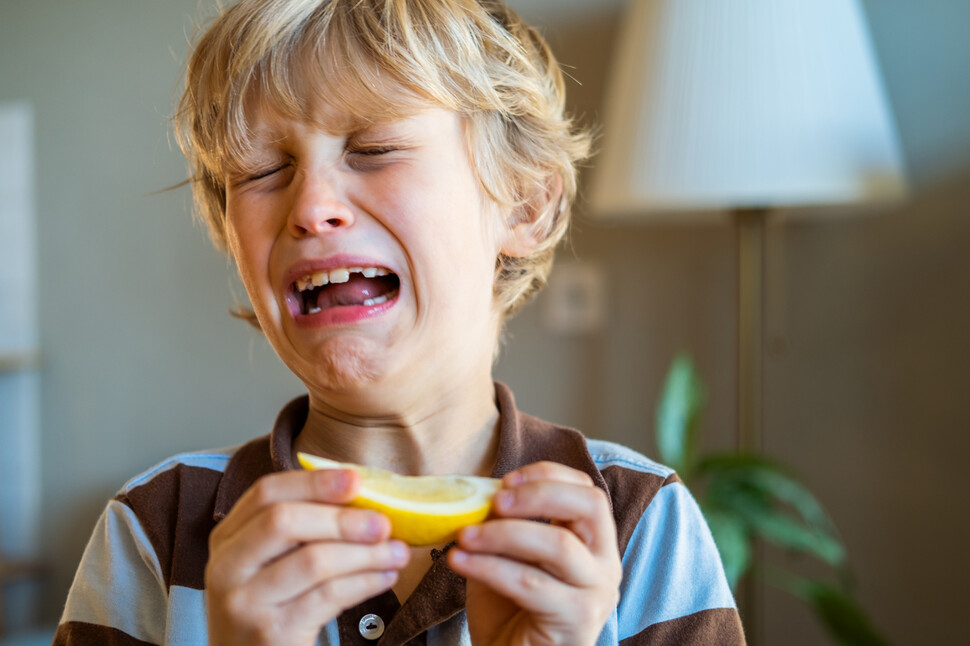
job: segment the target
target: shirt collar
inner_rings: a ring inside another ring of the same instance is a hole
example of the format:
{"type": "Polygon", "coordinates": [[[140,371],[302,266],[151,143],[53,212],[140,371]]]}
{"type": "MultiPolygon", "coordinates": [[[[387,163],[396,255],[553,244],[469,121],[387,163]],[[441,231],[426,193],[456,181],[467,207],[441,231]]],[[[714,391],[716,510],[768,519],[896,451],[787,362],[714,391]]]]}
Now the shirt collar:
{"type": "MultiPolygon", "coordinates": [[[[495,395],[499,416],[499,445],[492,476],[499,478],[520,467],[542,460],[558,462],[586,472],[599,485],[605,488],[605,482],[588,453],[584,437],[577,431],[556,426],[518,411],[513,394],[507,386],[495,381],[495,395]]],[[[297,469],[292,443],[303,427],[309,411],[309,398],[304,395],[289,402],[279,413],[271,433],[248,443],[239,448],[229,461],[217,492],[214,514],[217,521],[222,519],[248,488],[260,477],[269,473],[297,469]]]]}
{"type": "Polygon", "coordinates": [[[292,449],[293,441],[302,428],[309,410],[309,401],[307,395],[290,401],[278,414],[273,430],[269,435],[255,439],[240,447],[230,458],[218,488],[214,508],[214,517],[216,521],[221,521],[245,492],[261,477],[270,473],[290,470],[296,468],[292,449]]]}

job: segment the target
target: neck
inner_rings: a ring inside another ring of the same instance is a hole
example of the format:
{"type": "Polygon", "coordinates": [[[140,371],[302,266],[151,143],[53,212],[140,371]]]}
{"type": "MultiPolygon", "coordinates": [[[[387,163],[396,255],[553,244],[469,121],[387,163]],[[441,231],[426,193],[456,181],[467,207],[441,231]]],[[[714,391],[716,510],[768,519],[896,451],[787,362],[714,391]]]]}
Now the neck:
{"type": "Polygon", "coordinates": [[[295,450],[322,456],[342,462],[349,462],[387,469],[406,475],[435,475],[457,473],[473,475],[490,475],[498,450],[498,411],[495,404],[494,387],[490,378],[426,398],[415,399],[414,403],[376,414],[366,410],[349,410],[311,393],[308,418],[294,445],[295,450]]]}

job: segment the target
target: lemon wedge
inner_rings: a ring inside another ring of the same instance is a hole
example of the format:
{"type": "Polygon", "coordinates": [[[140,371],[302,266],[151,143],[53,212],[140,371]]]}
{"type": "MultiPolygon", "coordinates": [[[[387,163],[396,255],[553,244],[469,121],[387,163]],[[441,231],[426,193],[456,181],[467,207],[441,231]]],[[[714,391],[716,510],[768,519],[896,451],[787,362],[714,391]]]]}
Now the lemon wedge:
{"type": "Polygon", "coordinates": [[[443,476],[404,476],[388,471],[355,464],[338,462],[303,453],[297,453],[298,461],[306,470],[327,469],[350,469],[359,473],[362,481],[358,497],[349,503],[351,506],[379,511],[388,517],[392,525],[391,537],[401,540],[413,546],[424,546],[445,543],[455,539],[458,531],[464,526],[481,522],[489,515],[493,496],[500,488],[500,479],[455,475],[443,476]]]}

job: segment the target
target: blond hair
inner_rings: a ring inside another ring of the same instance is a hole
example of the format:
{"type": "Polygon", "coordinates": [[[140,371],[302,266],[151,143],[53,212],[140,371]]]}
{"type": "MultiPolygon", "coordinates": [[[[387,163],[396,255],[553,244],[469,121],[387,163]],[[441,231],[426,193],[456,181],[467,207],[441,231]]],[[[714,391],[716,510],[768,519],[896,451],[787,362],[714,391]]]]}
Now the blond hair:
{"type": "Polygon", "coordinates": [[[544,39],[499,0],[242,0],[223,12],[200,38],[188,61],[185,90],[176,115],[177,138],[192,168],[192,184],[197,209],[217,247],[226,249],[226,194],[224,177],[250,151],[252,97],[285,115],[308,120],[313,96],[338,111],[366,120],[394,117],[401,100],[435,104],[463,115],[472,163],[484,192],[499,204],[512,206],[529,222],[538,247],[526,257],[500,256],[496,263],[495,298],[504,315],[512,314],[545,284],[556,246],[566,233],[576,189],[576,163],[589,153],[589,135],[576,129],[565,113],[565,91],[562,72],[544,39]],[[400,94],[390,101],[388,91],[400,94]]]}

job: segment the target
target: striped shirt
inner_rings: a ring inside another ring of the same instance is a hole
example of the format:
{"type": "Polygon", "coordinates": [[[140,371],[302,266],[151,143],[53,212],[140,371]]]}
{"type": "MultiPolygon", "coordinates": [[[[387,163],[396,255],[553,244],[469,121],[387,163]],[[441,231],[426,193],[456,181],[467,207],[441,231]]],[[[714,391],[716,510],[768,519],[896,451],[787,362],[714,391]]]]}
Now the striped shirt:
{"type": "MultiPolygon", "coordinates": [[[[108,504],[85,551],[54,640],[54,645],[202,645],[207,643],[204,579],[209,533],[247,489],[263,474],[295,468],[292,443],[307,417],[308,399],[302,396],[283,408],[271,433],[234,449],[184,454],[173,457],[127,483],[108,504]]],[[[652,644],[744,644],[740,620],[712,536],[691,494],[672,471],[627,448],[608,442],[588,439],[575,430],[559,427],[517,411],[511,392],[501,384],[495,384],[500,418],[500,443],[493,475],[498,478],[520,466],[547,459],[587,472],[609,496],[616,524],[623,569],[620,601],[602,631],[596,646],[652,644]]],[[[431,568],[402,606],[391,590],[347,610],[324,627],[317,642],[322,646],[421,644],[427,646],[470,644],[464,612],[465,581],[446,566],[442,551],[433,550],[431,568]],[[378,642],[365,639],[360,620],[369,615],[379,616],[386,627],[378,642]]]]}

